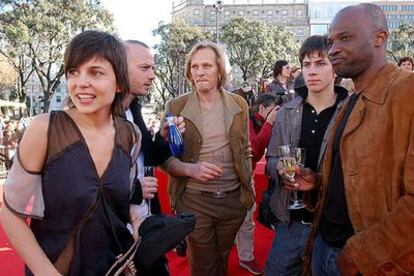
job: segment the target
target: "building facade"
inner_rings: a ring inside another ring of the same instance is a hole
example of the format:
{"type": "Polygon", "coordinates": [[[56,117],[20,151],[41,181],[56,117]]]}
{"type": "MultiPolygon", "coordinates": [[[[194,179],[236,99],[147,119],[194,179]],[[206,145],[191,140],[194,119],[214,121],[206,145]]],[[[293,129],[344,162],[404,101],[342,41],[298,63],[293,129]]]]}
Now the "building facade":
{"type": "Polygon", "coordinates": [[[393,0],[383,1],[375,1],[371,0],[361,1],[352,0],[344,1],[298,0],[226,0],[220,1],[210,0],[177,0],[173,3],[172,16],[173,20],[179,18],[183,19],[188,24],[194,26],[198,26],[210,31],[215,32],[216,24],[220,27],[229,22],[231,18],[238,17],[243,17],[249,20],[264,22],[270,24],[280,24],[286,27],[294,33],[297,38],[301,41],[310,35],[319,34],[326,34],[330,23],[337,12],[344,7],[357,4],[363,2],[372,2],[380,6],[386,14],[389,30],[397,29],[402,24],[407,23],[414,24],[414,1],[397,1],[393,0]],[[219,8],[215,5],[220,2],[219,8]]]}
{"type": "Polygon", "coordinates": [[[398,29],[400,25],[406,23],[410,24],[414,24],[414,1],[376,1],[374,3],[380,6],[386,15],[389,29],[390,31],[393,30],[398,29]]]}
{"type": "MultiPolygon", "coordinates": [[[[311,35],[318,34],[326,34],[330,23],[337,12],[344,7],[360,3],[363,1],[346,1],[340,2],[318,1],[309,1],[309,26],[311,35]]],[[[371,2],[380,6],[386,15],[388,23],[388,27],[390,31],[397,29],[402,24],[407,23],[414,24],[414,1],[375,1],[369,0],[364,2],[371,2]]]]}
{"type": "Polygon", "coordinates": [[[361,2],[355,1],[332,2],[326,1],[315,1],[309,3],[309,27],[311,35],[323,35],[327,33],[329,25],[336,13],[343,8],[347,6],[356,4],[361,2]]]}
{"type": "Polygon", "coordinates": [[[273,1],[238,1],[234,0],[230,1],[214,1],[192,0],[181,0],[173,3],[172,20],[182,18],[189,25],[201,27],[209,31],[215,32],[216,24],[219,28],[228,23],[233,18],[238,17],[242,17],[248,20],[263,22],[269,24],[279,24],[285,26],[294,33],[298,40],[302,40],[309,36],[308,7],[307,0],[273,1]],[[220,2],[218,6],[216,2],[220,2]]]}

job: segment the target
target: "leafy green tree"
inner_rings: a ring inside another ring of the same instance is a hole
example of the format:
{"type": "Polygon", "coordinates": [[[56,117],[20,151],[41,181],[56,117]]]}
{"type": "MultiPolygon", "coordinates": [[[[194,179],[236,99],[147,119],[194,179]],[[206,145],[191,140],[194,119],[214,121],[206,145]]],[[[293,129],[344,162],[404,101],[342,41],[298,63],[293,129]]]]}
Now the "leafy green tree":
{"type": "Polygon", "coordinates": [[[390,58],[392,62],[397,62],[399,58],[406,56],[412,57],[414,58],[414,24],[402,24],[399,28],[391,32],[389,39],[389,48],[388,53],[390,58]]]}
{"type": "Polygon", "coordinates": [[[48,109],[50,98],[59,85],[63,72],[63,52],[69,40],[75,35],[83,30],[90,29],[99,29],[107,31],[113,31],[113,19],[111,14],[102,7],[99,0],[76,0],[66,1],[30,0],[2,0],[0,6],[0,53],[5,56],[18,73],[19,77],[19,89],[18,94],[21,101],[26,97],[25,85],[31,74],[35,72],[41,85],[44,96],[44,110],[48,109]]]}
{"type": "Polygon", "coordinates": [[[14,69],[11,65],[6,62],[5,57],[0,54],[0,97],[3,98],[4,92],[7,91],[13,92],[17,77],[16,71],[14,69]]]}
{"type": "Polygon", "coordinates": [[[155,46],[156,54],[155,53],[156,73],[159,82],[155,84],[155,88],[158,95],[155,100],[159,108],[162,108],[168,100],[186,92],[190,89],[189,88],[185,78],[185,56],[197,42],[209,39],[210,38],[210,34],[197,27],[190,26],[180,20],[167,24],[160,23],[159,27],[153,32],[154,36],[160,36],[161,40],[160,44],[155,46]]]}
{"type": "Polygon", "coordinates": [[[242,73],[243,81],[252,80],[259,78],[268,77],[271,73],[274,62],[279,59],[285,59],[291,62],[296,61],[299,44],[296,40],[293,34],[284,27],[279,25],[271,25],[261,22],[253,21],[249,21],[243,18],[239,17],[230,20],[229,23],[223,26],[220,35],[221,41],[226,44],[226,48],[229,54],[230,63],[239,67],[242,73]]]}

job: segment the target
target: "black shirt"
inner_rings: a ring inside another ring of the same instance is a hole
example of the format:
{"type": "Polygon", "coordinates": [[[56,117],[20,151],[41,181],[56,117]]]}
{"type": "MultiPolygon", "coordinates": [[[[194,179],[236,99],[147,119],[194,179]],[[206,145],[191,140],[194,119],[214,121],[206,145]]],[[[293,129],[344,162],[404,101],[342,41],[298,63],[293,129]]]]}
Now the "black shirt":
{"type": "MultiPolygon", "coordinates": [[[[301,133],[299,146],[306,149],[305,163],[305,167],[309,168],[316,172],[318,169],[318,161],[323,139],[328,126],[337,108],[337,104],[347,96],[347,91],[339,88],[335,86],[335,91],[337,95],[335,104],[322,110],[318,115],[313,105],[305,101],[308,93],[305,89],[301,91],[300,95],[303,99],[303,106],[301,126],[301,133]]],[[[308,222],[313,221],[313,214],[305,209],[291,210],[291,218],[296,221],[301,220],[308,222]]],[[[316,192],[315,194],[315,201],[316,199],[316,192]]]]}
{"type": "Polygon", "coordinates": [[[306,148],[305,166],[311,169],[316,172],[317,171],[318,161],[319,156],[322,142],[327,128],[333,115],[335,112],[337,104],[335,104],[323,110],[318,114],[312,105],[307,102],[304,102],[303,107],[302,119],[301,132],[300,143],[300,147],[306,148]]]}
{"type": "Polygon", "coordinates": [[[334,137],[333,146],[333,160],[331,174],[328,182],[328,186],[326,198],[326,203],[324,209],[320,226],[320,232],[323,240],[329,245],[333,247],[342,248],[350,237],[354,234],[354,230],[348,214],[347,204],[345,196],[344,183],[342,164],[340,154],[340,143],[342,135],[349,117],[357,101],[359,94],[353,94],[350,98],[343,117],[339,123],[334,137]]]}

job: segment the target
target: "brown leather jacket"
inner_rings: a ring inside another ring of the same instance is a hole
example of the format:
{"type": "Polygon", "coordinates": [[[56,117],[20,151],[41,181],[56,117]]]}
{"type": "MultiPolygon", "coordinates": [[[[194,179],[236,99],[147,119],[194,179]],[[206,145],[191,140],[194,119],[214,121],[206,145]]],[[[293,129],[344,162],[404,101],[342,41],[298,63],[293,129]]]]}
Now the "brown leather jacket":
{"type": "MultiPolygon", "coordinates": [[[[251,149],[249,140],[248,121],[248,106],[245,100],[241,97],[235,94],[222,90],[221,93],[223,98],[225,117],[225,124],[229,132],[230,147],[232,151],[236,173],[240,181],[241,187],[241,203],[248,209],[252,208],[254,201],[254,195],[252,185],[251,149]]],[[[183,136],[184,144],[184,153],[180,159],[184,162],[197,162],[202,142],[200,131],[198,127],[202,125],[200,116],[201,112],[199,106],[197,92],[192,92],[169,101],[166,105],[166,113],[170,112],[175,116],[183,116],[186,125],[186,129],[183,136]]],[[[184,191],[189,179],[188,177],[175,177],[170,175],[169,180],[168,192],[170,197],[172,209],[175,209],[178,200],[184,191]]]]}
{"type": "MultiPolygon", "coordinates": [[[[348,240],[345,246],[363,275],[413,275],[414,271],[414,73],[401,70],[394,65],[389,64],[384,66],[370,85],[359,98],[349,118],[343,133],[340,146],[340,152],[342,163],[346,199],[350,218],[356,234],[348,240]]],[[[315,237],[322,213],[325,200],[325,195],[332,162],[332,147],[333,137],[339,122],[344,115],[341,111],[331,131],[322,171],[322,185],[318,210],[316,214],[313,237],[315,237]]]]}

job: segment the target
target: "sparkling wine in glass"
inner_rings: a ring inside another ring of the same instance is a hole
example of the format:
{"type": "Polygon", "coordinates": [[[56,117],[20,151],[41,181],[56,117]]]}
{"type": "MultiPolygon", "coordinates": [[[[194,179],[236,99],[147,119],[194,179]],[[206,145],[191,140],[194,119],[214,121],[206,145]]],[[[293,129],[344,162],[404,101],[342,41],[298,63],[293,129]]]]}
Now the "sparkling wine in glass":
{"type": "MultiPolygon", "coordinates": [[[[217,150],[215,151],[214,151],[212,156],[213,160],[212,160],[214,164],[218,166],[223,170],[224,168],[224,151],[222,150],[217,150]]],[[[220,185],[217,185],[216,190],[216,196],[217,198],[221,198],[225,196],[225,192],[221,189],[220,185]]]]}
{"type": "Polygon", "coordinates": [[[287,157],[283,156],[285,157],[281,157],[280,160],[282,162],[284,170],[284,174],[289,178],[293,180],[295,175],[295,171],[296,161],[295,157],[285,156],[287,157]]]}

